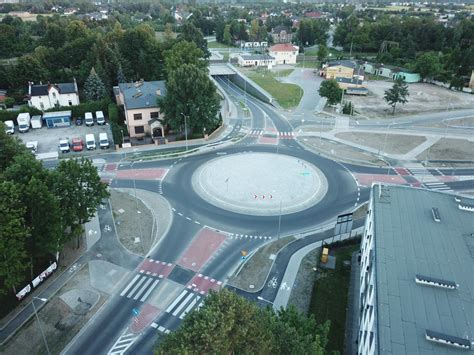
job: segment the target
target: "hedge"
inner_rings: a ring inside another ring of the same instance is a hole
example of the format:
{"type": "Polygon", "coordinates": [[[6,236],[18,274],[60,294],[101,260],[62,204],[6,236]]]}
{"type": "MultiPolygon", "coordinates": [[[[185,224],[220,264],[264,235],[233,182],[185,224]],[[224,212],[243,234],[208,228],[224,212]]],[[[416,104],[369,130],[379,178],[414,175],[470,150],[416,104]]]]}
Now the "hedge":
{"type": "Polygon", "coordinates": [[[17,120],[16,120],[19,113],[28,112],[29,112],[31,116],[37,115],[41,115],[42,113],[41,111],[33,107],[24,106],[18,111],[17,111],[0,110],[0,121],[4,122],[10,120],[14,121],[14,122],[17,126],[17,120]]]}
{"type": "Polygon", "coordinates": [[[114,144],[122,144],[122,131],[124,135],[128,135],[128,131],[126,125],[119,121],[119,111],[118,106],[114,103],[109,103],[108,108],[108,113],[109,123],[113,137],[114,144]]]}
{"type": "Polygon", "coordinates": [[[84,118],[86,112],[91,112],[95,113],[97,111],[103,111],[106,116],[108,116],[108,107],[111,102],[110,99],[102,99],[104,100],[86,102],[75,106],[62,106],[53,108],[46,111],[47,112],[68,111],[72,111],[72,118],[84,118]]]}

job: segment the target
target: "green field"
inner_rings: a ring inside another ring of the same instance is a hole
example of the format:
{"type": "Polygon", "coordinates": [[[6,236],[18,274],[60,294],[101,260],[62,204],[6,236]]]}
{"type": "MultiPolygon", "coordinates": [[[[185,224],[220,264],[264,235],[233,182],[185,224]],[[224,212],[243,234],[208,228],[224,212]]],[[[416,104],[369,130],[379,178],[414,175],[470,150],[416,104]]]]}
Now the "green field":
{"type": "Polygon", "coordinates": [[[319,68],[320,66],[320,62],[318,61],[298,61],[297,63],[297,67],[302,68],[319,68]]]}
{"type": "Polygon", "coordinates": [[[291,108],[297,106],[301,99],[303,92],[298,85],[282,83],[275,78],[289,75],[294,69],[285,69],[276,73],[259,71],[251,71],[247,72],[248,77],[272,95],[282,108],[291,108]]]}
{"type": "Polygon", "coordinates": [[[345,324],[346,318],[346,310],[348,299],[348,292],[350,277],[350,268],[343,266],[343,260],[350,260],[353,252],[359,250],[360,246],[358,244],[338,248],[335,253],[336,259],[336,270],[329,270],[319,271],[321,277],[315,282],[311,298],[310,310],[310,314],[314,314],[316,321],[321,324],[328,320],[332,321],[328,337],[327,353],[331,353],[337,351],[342,354],[344,350],[345,324]]]}
{"type": "Polygon", "coordinates": [[[208,48],[217,49],[221,48],[223,49],[232,48],[236,48],[232,46],[231,46],[215,41],[211,42],[208,42],[208,48]]]}

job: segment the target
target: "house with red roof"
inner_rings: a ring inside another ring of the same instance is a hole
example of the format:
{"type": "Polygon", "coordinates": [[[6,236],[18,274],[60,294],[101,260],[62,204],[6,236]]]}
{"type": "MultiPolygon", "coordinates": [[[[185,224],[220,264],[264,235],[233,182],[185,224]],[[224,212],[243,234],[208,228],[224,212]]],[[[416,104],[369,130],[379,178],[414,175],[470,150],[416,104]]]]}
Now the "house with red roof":
{"type": "Polygon", "coordinates": [[[273,46],[269,49],[269,55],[275,58],[276,64],[296,64],[296,59],[299,51],[299,47],[294,45],[290,43],[281,43],[273,46]]]}

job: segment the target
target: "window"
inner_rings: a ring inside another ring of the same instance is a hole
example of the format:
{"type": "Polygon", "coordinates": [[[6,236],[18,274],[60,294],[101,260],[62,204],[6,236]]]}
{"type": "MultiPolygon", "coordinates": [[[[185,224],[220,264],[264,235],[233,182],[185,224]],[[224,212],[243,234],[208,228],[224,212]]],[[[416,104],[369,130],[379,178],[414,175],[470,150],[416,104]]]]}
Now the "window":
{"type": "Polygon", "coordinates": [[[53,98],[56,98],[56,93],[54,91],[52,92],[53,98]]]}
{"type": "Polygon", "coordinates": [[[41,110],[44,110],[44,104],[45,103],[41,102],[40,103],[41,110]]]}
{"type": "Polygon", "coordinates": [[[71,106],[72,106],[72,101],[70,100],[68,100],[68,105],[71,106]]]}
{"type": "Polygon", "coordinates": [[[151,112],[150,114],[150,118],[153,119],[158,119],[159,117],[159,112],[151,112]]]}
{"type": "Polygon", "coordinates": [[[135,121],[138,120],[142,120],[142,115],[141,113],[139,114],[134,114],[133,116],[135,121]]]}
{"type": "Polygon", "coordinates": [[[144,126],[135,126],[135,134],[143,134],[144,132],[144,126]]]}

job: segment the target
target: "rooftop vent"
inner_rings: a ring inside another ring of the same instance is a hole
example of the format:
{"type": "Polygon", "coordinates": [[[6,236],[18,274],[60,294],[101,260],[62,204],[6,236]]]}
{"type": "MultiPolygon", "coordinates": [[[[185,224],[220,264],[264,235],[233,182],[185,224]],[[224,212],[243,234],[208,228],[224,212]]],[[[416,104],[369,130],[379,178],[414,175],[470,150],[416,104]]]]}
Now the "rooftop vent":
{"type": "Polygon", "coordinates": [[[430,286],[443,288],[452,289],[457,289],[459,285],[454,282],[446,280],[431,277],[418,274],[417,274],[415,279],[416,283],[425,285],[430,286]]]}
{"type": "Polygon", "coordinates": [[[466,339],[437,332],[426,329],[426,339],[430,341],[439,343],[441,344],[459,348],[467,350],[471,350],[471,344],[469,340],[470,339],[466,339]]]}
{"type": "Polygon", "coordinates": [[[433,207],[432,209],[432,213],[434,221],[439,223],[441,221],[439,212],[438,208],[433,207]]]}

